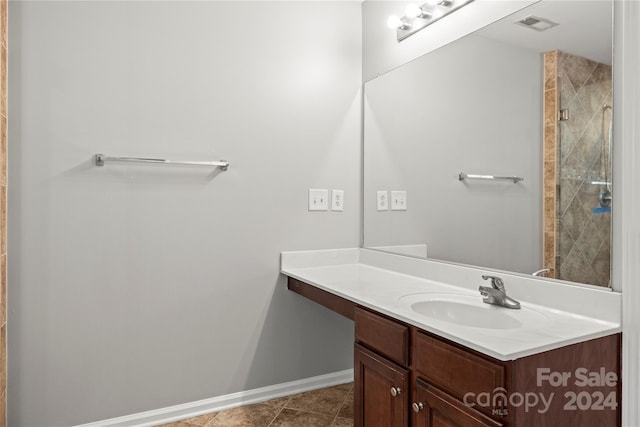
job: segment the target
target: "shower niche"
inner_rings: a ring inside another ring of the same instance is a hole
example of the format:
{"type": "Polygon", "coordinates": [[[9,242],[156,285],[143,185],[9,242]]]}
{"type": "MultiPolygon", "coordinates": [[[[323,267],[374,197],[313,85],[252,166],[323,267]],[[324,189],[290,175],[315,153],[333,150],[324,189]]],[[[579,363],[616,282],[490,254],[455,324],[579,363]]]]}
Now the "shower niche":
{"type": "Polygon", "coordinates": [[[611,162],[612,120],[612,65],[594,61],[587,58],[557,50],[544,54],[544,208],[543,229],[544,267],[549,270],[548,275],[558,279],[608,287],[610,283],[612,184],[611,162]]]}

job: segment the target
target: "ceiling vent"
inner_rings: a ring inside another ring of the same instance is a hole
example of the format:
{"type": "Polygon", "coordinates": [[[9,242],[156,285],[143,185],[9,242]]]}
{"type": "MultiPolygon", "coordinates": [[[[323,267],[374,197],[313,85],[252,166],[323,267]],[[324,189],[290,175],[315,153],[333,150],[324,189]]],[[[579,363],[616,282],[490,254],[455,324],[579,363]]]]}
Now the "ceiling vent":
{"type": "Polygon", "coordinates": [[[555,26],[560,25],[556,23],[546,19],[534,16],[528,16],[524,18],[519,20],[515,24],[523,26],[539,32],[545,31],[555,26]]]}

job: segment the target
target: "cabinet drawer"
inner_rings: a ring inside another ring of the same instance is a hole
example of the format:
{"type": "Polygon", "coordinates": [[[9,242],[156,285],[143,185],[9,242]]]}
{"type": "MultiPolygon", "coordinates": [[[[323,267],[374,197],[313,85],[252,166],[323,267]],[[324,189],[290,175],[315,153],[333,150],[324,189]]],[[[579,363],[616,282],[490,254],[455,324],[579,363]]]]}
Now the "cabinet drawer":
{"type": "Polygon", "coordinates": [[[479,393],[490,393],[499,387],[505,388],[505,370],[504,366],[466,351],[425,334],[418,332],[416,336],[414,360],[415,367],[420,376],[462,400],[465,394],[472,392],[475,396],[479,393]]]}
{"type": "Polygon", "coordinates": [[[419,410],[414,409],[413,427],[433,427],[437,426],[460,427],[503,427],[504,423],[492,419],[473,409],[427,383],[417,380],[415,397],[421,406],[419,410]]]}
{"type": "Polygon", "coordinates": [[[403,366],[408,366],[409,344],[409,328],[406,326],[363,309],[357,307],[355,311],[355,341],[385,356],[391,360],[403,366]]]}

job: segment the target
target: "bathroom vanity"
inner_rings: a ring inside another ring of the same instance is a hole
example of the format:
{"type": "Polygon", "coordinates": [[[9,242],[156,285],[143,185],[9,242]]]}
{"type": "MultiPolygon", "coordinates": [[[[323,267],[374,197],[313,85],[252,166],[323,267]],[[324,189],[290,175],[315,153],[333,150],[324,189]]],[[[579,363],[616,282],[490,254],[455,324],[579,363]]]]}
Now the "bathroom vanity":
{"type": "Polygon", "coordinates": [[[502,274],[509,294],[523,303],[520,311],[484,304],[478,290],[483,269],[414,259],[362,249],[282,253],[282,273],[287,275],[289,289],[355,321],[354,366],[355,392],[354,425],[363,427],[390,426],[620,426],[620,294],[577,286],[552,284],[521,276],[502,274]]]}

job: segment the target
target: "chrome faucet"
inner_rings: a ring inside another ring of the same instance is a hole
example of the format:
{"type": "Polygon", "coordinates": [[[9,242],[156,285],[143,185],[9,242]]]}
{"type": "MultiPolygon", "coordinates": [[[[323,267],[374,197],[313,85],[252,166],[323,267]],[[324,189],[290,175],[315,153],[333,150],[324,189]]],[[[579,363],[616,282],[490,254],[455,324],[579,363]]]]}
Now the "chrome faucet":
{"type": "Polygon", "coordinates": [[[482,302],[486,303],[512,309],[520,309],[521,307],[519,302],[506,295],[506,291],[504,285],[504,283],[501,278],[494,276],[486,275],[482,275],[483,280],[491,280],[491,287],[483,286],[479,286],[480,294],[484,297],[482,302]]]}
{"type": "Polygon", "coordinates": [[[550,272],[550,269],[548,268],[545,268],[538,270],[531,274],[534,276],[537,277],[542,277],[546,275],[546,274],[550,272]]]}

